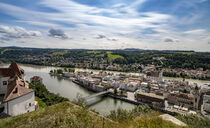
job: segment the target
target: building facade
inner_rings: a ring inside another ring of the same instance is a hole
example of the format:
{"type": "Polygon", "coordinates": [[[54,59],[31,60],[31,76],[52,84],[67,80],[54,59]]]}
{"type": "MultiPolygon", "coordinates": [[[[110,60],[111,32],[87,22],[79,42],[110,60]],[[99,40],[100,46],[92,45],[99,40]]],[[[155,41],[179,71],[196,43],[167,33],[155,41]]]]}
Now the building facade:
{"type": "Polygon", "coordinates": [[[24,70],[20,68],[18,64],[14,62],[7,68],[0,68],[0,88],[1,100],[0,102],[1,112],[5,113],[8,115],[13,116],[29,112],[34,111],[36,107],[35,104],[35,95],[33,90],[29,88],[29,84],[25,81],[23,79],[24,74],[24,70]]]}

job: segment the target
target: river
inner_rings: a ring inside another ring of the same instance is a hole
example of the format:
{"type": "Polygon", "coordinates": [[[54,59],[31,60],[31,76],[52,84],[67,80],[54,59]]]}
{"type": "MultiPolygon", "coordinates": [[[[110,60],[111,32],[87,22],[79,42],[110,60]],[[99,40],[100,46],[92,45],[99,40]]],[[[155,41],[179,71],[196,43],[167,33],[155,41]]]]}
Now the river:
{"type": "MultiPolygon", "coordinates": [[[[58,93],[62,96],[68,98],[72,101],[72,100],[76,99],[78,94],[82,96],[87,96],[93,94],[93,92],[91,92],[67,79],[57,78],[59,77],[49,75],[50,70],[57,69],[59,69],[57,67],[43,66],[30,65],[26,65],[20,64],[20,66],[25,72],[25,80],[30,81],[30,78],[37,75],[43,78],[43,82],[44,84],[50,92],[57,93],[58,93]]],[[[134,108],[136,106],[135,105],[116,99],[114,99],[110,97],[97,97],[92,100],[94,103],[89,106],[89,109],[93,109],[101,114],[105,115],[109,114],[111,110],[116,110],[119,108],[125,109],[129,110],[134,108]]],[[[1,67],[7,67],[10,65],[6,64],[2,66],[0,66],[1,67]]]]}
{"type": "MultiPolygon", "coordinates": [[[[85,96],[87,96],[93,94],[93,93],[67,79],[63,79],[58,77],[49,75],[50,70],[58,69],[58,67],[45,66],[41,66],[31,65],[20,64],[20,66],[25,72],[25,80],[30,81],[30,78],[36,75],[41,77],[43,78],[43,82],[47,88],[50,92],[57,93],[64,97],[69,98],[71,101],[77,98],[78,95],[85,96]]],[[[94,103],[89,106],[90,109],[93,109],[101,114],[105,115],[109,114],[111,110],[116,110],[119,108],[125,109],[129,110],[134,108],[136,106],[135,105],[116,99],[114,99],[110,97],[97,97],[92,100],[94,103]]],[[[186,81],[188,81],[192,83],[195,82],[199,84],[199,85],[206,84],[210,84],[210,81],[196,80],[190,79],[186,79],[186,81]]],[[[176,79],[181,80],[180,78],[163,77],[163,79],[176,79]]],[[[98,70],[92,70],[88,69],[88,71],[98,72],[98,70]]],[[[0,66],[1,67],[7,67],[10,65],[6,64],[2,66],[0,66]]],[[[85,70],[83,69],[75,69],[78,70],[85,70]]],[[[113,72],[116,73],[120,73],[118,72],[113,72]]],[[[107,71],[110,72],[112,71],[107,71]]],[[[136,74],[138,73],[133,73],[136,74]]]]}

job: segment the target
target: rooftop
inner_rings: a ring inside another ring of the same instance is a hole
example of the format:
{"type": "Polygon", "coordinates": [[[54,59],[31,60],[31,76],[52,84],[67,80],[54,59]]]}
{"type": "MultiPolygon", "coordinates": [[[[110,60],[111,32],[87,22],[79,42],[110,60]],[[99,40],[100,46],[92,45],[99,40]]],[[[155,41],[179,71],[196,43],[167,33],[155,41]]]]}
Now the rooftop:
{"type": "Polygon", "coordinates": [[[157,95],[153,93],[147,93],[139,90],[135,92],[138,94],[145,95],[145,96],[152,97],[164,100],[164,97],[159,95],[157,95]]]}
{"type": "Polygon", "coordinates": [[[7,102],[8,101],[24,95],[29,93],[33,91],[33,90],[28,88],[28,83],[19,78],[20,77],[15,76],[15,77],[9,79],[9,83],[7,89],[6,94],[4,98],[4,102],[7,102]]]}
{"type": "Polygon", "coordinates": [[[11,77],[16,75],[20,76],[24,74],[24,70],[20,68],[18,64],[16,62],[12,62],[10,66],[7,68],[0,68],[0,77],[11,77]]]}

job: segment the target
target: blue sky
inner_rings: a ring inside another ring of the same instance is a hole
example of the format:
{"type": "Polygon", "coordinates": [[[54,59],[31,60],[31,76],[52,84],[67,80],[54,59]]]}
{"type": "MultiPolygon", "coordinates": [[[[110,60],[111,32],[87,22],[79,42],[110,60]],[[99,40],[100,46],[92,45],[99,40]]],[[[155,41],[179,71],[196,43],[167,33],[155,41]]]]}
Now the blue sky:
{"type": "Polygon", "coordinates": [[[139,48],[142,49],[173,50],[185,50],[210,51],[210,0],[34,0],[0,0],[0,46],[16,46],[29,47],[52,48],[69,48],[108,49],[139,48]]]}

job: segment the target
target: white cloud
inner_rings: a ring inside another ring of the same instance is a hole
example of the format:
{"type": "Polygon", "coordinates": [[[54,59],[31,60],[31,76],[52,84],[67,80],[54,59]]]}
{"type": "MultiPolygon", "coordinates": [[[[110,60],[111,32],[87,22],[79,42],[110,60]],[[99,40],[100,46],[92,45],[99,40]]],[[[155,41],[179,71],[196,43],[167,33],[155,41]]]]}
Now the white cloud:
{"type": "Polygon", "coordinates": [[[57,29],[51,28],[48,32],[48,36],[56,38],[65,39],[70,39],[68,35],[62,30],[61,29],[57,29]]]}
{"type": "MultiPolygon", "coordinates": [[[[108,28],[112,28],[105,32],[109,33],[125,33],[136,32],[141,29],[150,28],[157,28],[159,23],[163,23],[168,21],[171,17],[170,15],[162,14],[154,12],[149,12],[140,14],[136,11],[134,7],[141,4],[146,1],[140,0],[126,7],[126,11],[133,10],[130,12],[128,12],[128,15],[122,15],[121,11],[117,9],[107,9],[88,6],[76,3],[76,2],[65,0],[43,0],[40,4],[43,6],[58,10],[58,12],[43,12],[27,10],[16,6],[5,4],[0,3],[0,10],[4,10],[6,14],[7,13],[22,20],[20,22],[24,22],[39,26],[44,26],[42,25],[51,26],[55,26],[56,24],[62,26],[62,23],[67,23],[76,25],[83,24],[94,26],[95,30],[101,30],[102,27],[105,31],[108,28]],[[107,13],[112,16],[102,15],[103,13],[107,13]],[[153,23],[158,23],[156,24],[156,25],[153,23]]],[[[67,26],[63,26],[64,29],[67,26]]]]}
{"type": "MultiPolygon", "coordinates": [[[[39,6],[50,8],[57,11],[50,12],[34,11],[12,5],[0,3],[0,11],[17,18],[15,22],[22,23],[26,23],[35,26],[43,27],[42,32],[46,32],[46,35],[50,35],[50,37],[46,36],[42,36],[42,40],[38,39],[32,39],[37,42],[42,46],[50,47],[81,48],[124,48],[129,47],[159,49],[179,49],[183,48],[190,49],[197,49],[197,47],[204,50],[208,49],[205,46],[209,40],[208,36],[209,32],[204,29],[199,29],[182,31],[173,27],[178,24],[187,24],[187,20],[191,23],[200,18],[196,15],[189,20],[189,16],[179,19],[169,13],[149,12],[137,12],[138,8],[148,1],[144,0],[138,0],[127,5],[123,3],[112,5],[108,8],[102,8],[80,4],[71,0],[42,0],[39,6]],[[58,39],[63,39],[70,36],[74,38],[74,40],[63,40],[62,42],[58,39]],[[151,30],[155,33],[143,33],[147,29],[151,30]],[[95,38],[100,35],[106,36],[100,40],[95,38]],[[50,32],[48,28],[53,28],[57,31],[50,32]],[[166,38],[171,39],[167,41],[166,38]],[[175,43],[169,43],[171,42],[177,42],[175,43]],[[198,45],[198,40],[200,44],[198,45]],[[50,38],[55,37],[57,38],[50,38]]],[[[186,6],[194,6],[196,0],[193,0],[193,5],[185,0],[189,5],[186,6]]]]}
{"type": "Polygon", "coordinates": [[[204,29],[197,29],[193,30],[185,31],[184,34],[196,34],[194,35],[206,34],[208,32],[204,29]]]}
{"type": "Polygon", "coordinates": [[[0,26],[0,33],[1,39],[6,40],[8,40],[20,38],[25,38],[40,37],[42,35],[39,31],[35,31],[27,30],[23,28],[18,26],[12,27],[1,25],[0,26]]]}

